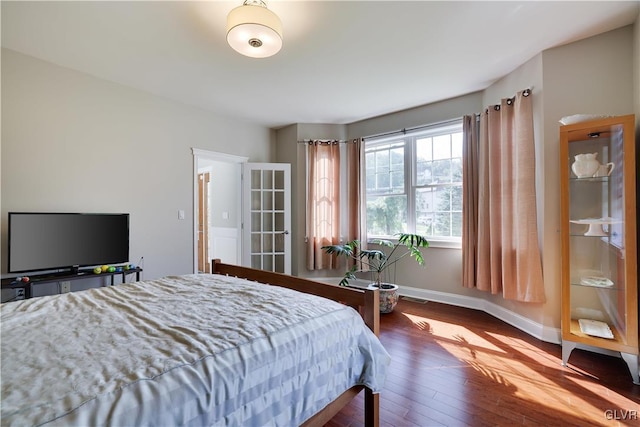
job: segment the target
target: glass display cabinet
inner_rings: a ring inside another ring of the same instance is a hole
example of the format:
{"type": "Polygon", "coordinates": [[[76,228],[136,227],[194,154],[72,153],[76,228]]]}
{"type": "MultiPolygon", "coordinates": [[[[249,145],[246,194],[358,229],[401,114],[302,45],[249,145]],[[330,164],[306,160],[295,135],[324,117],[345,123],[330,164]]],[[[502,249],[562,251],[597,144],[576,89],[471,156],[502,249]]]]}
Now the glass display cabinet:
{"type": "Polygon", "coordinates": [[[638,313],[636,207],[635,121],[634,114],[575,123],[560,127],[562,274],[562,364],[566,366],[572,350],[578,345],[595,347],[619,352],[627,364],[635,384],[640,384],[638,373],[638,313]]]}

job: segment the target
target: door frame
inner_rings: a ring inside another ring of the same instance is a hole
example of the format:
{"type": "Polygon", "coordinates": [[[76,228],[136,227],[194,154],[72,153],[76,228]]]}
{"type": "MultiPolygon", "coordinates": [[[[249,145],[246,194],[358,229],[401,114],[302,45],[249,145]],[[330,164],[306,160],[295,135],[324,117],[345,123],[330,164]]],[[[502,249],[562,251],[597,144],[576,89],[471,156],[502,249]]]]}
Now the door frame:
{"type": "MultiPolygon", "coordinates": [[[[248,163],[249,157],[240,156],[200,149],[192,147],[193,161],[193,238],[192,244],[193,246],[193,272],[198,273],[198,204],[199,200],[198,189],[198,161],[201,159],[242,165],[244,163],[248,163]]],[[[240,227],[238,239],[238,250],[239,258],[241,261],[242,247],[242,231],[240,227]]],[[[241,194],[242,188],[242,184],[241,179],[238,179],[238,194],[241,194]]],[[[238,196],[238,212],[242,212],[241,208],[242,198],[238,196]]]]}

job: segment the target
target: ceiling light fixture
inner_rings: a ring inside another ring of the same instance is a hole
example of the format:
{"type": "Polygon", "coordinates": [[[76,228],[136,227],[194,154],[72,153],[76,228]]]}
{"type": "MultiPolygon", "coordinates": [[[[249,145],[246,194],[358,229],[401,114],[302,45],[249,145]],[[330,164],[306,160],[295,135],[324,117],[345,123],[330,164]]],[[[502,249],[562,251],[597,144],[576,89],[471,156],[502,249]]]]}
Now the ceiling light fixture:
{"type": "Polygon", "coordinates": [[[263,58],[271,56],[277,53],[282,48],[282,24],[278,16],[267,8],[266,3],[261,0],[245,0],[242,6],[236,7],[228,14],[227,21],[227,41],[232,48],[243,55],[256,58],[263,58]]]}

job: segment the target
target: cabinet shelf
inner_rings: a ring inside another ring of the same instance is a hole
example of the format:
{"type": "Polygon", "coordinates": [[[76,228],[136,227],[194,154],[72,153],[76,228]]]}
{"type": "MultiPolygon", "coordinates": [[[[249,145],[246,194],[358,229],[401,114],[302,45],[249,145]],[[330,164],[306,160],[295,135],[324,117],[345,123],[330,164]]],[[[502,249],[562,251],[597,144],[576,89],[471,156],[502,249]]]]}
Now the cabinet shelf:
{"type": "Polygon", "coordinates": [[[562,267],[562,302],[561,306],[562,346],[562,364],[566,365],[573,349],[578,343],[619,352],[628,366],[634,383],[640,384],[638,364],[638,312],[636,211],[635,116],[628,115],[572,124],[560,127],[560,171],[562,267]],[[603,164],[609,176],[578,178],[571,171],[602,168],[603,164]],[[590,335],[581,330],[579,319],[583,319],[585,329],[590,335]],[[604,337],[610,335],[606,327],[599,322],[605,322],[614,338],[604,337]],[[591,277],[593,284],[581,282],[591,277]]]}
{"type": "Polygon", "coordinates": [[[616,350],[617,348],[628,347],[626,340],[624,338],[624,334],[621,334],[614,326],[610,325],[609,326],[613,334],[614,338],[604,338],[592,335],[589,335],[583,332],[579,324],[578,319],[571,319],[570,326],[570,334],[579,342],[585,344],[612,350],[616,350]]]}
{"type": "Polygon", "coordinates": [[[570,285],[574,287],[580,288],[597,290],[610,291],[624,291],[625,289],[614,284],[613,286],[595,286],[585,285],[581,283],[573,281],[570,285]]]}
{"type": "Polygon", "coordinates": [[[610,180],[608,176],[603,176],[605,177],[590,177],[586,178],[570,177],[568,181],[572,182],[597,183],[604,183],[610,180]]]}

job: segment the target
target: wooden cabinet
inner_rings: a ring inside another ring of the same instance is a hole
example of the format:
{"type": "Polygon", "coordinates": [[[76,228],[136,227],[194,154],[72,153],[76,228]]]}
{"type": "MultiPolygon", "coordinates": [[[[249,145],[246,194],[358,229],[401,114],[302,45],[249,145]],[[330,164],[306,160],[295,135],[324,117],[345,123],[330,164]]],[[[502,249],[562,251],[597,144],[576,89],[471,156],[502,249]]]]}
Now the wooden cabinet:
{"type": "Polygon", "coordinates": [[[560,126],[561,190],[562,289],[562,363],[566,366],[572,350],[579,344],[619,352],[629,367],[634,383],[640,384],[638,373],[638,304],[637,281],[636,186],[635,121],[634,115],[627,115],[560,126]]]}

